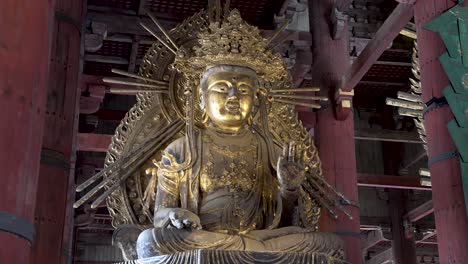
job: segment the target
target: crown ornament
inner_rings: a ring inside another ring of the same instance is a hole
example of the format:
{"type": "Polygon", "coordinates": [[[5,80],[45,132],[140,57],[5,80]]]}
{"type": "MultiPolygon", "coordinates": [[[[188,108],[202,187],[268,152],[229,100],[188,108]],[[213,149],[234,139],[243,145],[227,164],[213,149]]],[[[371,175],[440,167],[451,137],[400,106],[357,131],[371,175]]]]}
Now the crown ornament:
{"type": "Polygon", "coordinates": [[[270,80],[284,78],[287,74],[287,70],[279,54],[272,53],[268,47],[268,40],[262,37],[258,28],[248,24],[242,19],[238,10],[232,9],[225,19],[219,22],[213,22],[203,31],[198,34],[198,44],[193,48],[192,52],[182,49],[177,52],[173,67],[182,73],[196,77],[208,69],[220,65],[227,65],[245,67],[249,68],[255,71],[259,77],[270,80]]]}
{"type": "MultiPolygon", "coordinates": [[[[299,106],[318,109],[321,105],[311,101],[328,101],[327,97],[303,94],[317,92],[319,88],[312,87],[306,88],[293,88],[292,79],[280,54],[274,51],[277,46],[287,39],[287,37],[277,40],[281,32],[284,31],[290,21],[286,21],[267,39],[262,37],[258,28],[249,24],[241,18],[240,12],[235,9],[230,10],[228,2],[222,11],[218,0],[214,8],[209,7],[207,11],[202,11],[199,15],[202,21],[195,24],[204,25],[197,28],[196,39],[191,36],[186,36],[185,41],[175,38],[173,32],[164,29],[153,14],[146,12],[162,34],[155,33],[148,24],[140,22],[141,26],[157,39],[159,44],[165,47],[173,60],[166,67],[176,73],[178,81],[173,83],[168,80],[156,79],[112,68],[113,73],[123,76],[132,78],[136,81],[107,77],[102,80],[106,82],[126,85],[133,88],[113,88],[111,92],[120,93],[132,92],[141,93],[148,93],[178,95],[198,92],[192,88],[197,86],[203,73],[209,69],[221,65],[245,67],[254,70],[262,84],[260,91],[266,95],[269,102],[274,102],[294,106],[299,106]],[[195,44],[191,40],[195,40],[195,44]]],[[[181,25],[182,31],[193,22],[189,22],[185,25],[181,25]]],[[[176,31],[181,29],[175,28],[176,31]]]]}

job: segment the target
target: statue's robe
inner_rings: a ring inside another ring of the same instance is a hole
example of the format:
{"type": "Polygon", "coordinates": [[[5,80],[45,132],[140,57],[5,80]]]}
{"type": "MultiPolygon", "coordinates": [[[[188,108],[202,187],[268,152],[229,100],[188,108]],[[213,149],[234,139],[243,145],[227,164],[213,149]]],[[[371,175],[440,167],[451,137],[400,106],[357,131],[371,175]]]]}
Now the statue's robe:
{"type": "Polygon", "coordinates": [[[155,205],[155,212],[165,208],[181,208],[189,210],[199,216],[203,230],[177,229],[163,228],[162,219],[155,219],[156,228],[145,230],[138,239],[137,250],[140,258],[197,249],[217,249],[292,252],[318,252],[341,258],[343,253],[341,240],[334,235],[321,233],[295,226],[290,226],[294,221],[295,217],[291,215],[284,215],[282,201],[272,161],[278,158],[269,159],[274,152],[262,135],[250,130],[239,136],[229,136],[227,140],[223,140],[223,136],[208,130],[196,132],[193,148],[197,150],[193,164],[184,170],[176,170],[184,162],[190,150],[185,138],[181,138],[168,145],[159,164],[158,182],[155,205]],[[228,146],[235,146],[233,151],[228,146]]]}

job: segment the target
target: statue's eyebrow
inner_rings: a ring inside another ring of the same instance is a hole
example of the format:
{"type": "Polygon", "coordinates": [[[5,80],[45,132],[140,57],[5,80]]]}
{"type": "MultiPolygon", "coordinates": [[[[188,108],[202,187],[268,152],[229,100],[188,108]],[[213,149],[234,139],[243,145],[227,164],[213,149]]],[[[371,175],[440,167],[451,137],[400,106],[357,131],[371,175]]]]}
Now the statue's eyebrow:
{"type": "Polygon", "coordinates": [[[225,80],[217,80],[215,81],[208,86],[207,89],[208,89],[215,85],[220,83],[224,83],[226,84],[231,81],[225,80]]]}

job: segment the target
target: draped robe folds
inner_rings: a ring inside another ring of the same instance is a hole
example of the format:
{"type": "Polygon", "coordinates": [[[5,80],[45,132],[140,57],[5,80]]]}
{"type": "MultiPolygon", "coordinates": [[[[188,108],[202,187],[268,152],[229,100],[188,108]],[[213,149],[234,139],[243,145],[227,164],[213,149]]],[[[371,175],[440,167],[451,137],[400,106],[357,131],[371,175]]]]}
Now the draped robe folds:
{"type": "MultiPolygon", "coordinates": [[[[155,228],[143,231],[138,238],[137,245],[138,257],[142,258],[197,249],[215,249],[288,252],[311,252],[324,253],[334,257],[341,258],[343,254],[342,243],[338,237],[295,226],[282,227],[282,203],[275,171],[269,158],[268,146],[261,134],[248,130],[243,137],[227,136],[225,141],[231,145],[237,142],[254,148],[255,155],[244,157],[240,163],[246,163],[247,174],[241,173],[235,177],[251,177],[250,184],[244,184],[242,190],[238,187],[225,186],[220,174],[219,167],[213,170],[216,175],[211,175],[207,168],[212,162],[208,157],[215,146],[213,141],[204,139],[217,136],[213,131],[205,131],[197,130],[194,147],[198,151],[193,165],[186,169],[179,171],[173,169],[184,162],[189,151],[185,138],[179,138],[167,147],[159,164],[157,189],[155,205],[155,215],[158,210],[166,208],[180,208],[189,210],[200,217],[202,230],[182,229],[169,229],[163,226],[162,219],[155,219],[155,228]],[[253,144],[244,141],[251,138],[253,144]],[[239,210],[243,213],[236,214],[239,210]]],[[[231,164],[240,162],[231,160],[231,164]]]]}

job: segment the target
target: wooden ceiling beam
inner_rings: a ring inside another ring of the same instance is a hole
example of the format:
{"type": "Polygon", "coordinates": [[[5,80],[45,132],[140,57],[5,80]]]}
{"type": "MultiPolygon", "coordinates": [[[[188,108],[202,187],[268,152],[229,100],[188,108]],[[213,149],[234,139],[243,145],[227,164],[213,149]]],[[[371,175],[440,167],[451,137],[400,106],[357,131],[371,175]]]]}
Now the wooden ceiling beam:
{"type": "Polygon", "coordinates": [[[393,263],[394,256],[393,255],[393,249],[391,248],[388,249],[380,253],[369,260],[364,263],[366,264],[389,264],[393,263]]]}
{"type": "Polygon", "coordinates": [[[78,151],[101,152],[107,152],[107,150],[111,142],[111,140],[113,135],[102,134],[84,133],[78,133],[77,148],[78,151]]]}
{"type": "Polygon", "coordinates": [[[409,212],[402,217],[406,219],[411,222],[416,222],[425,217],[433,213],[434,209],[432,200],[430,200],[417,207],[409,212]]]}
{"type": "Polygon", "coordinates": [[[419,177],[402,176],[384,175],[358,173],[358,186],[365,187],[389,188],[396,189],[422,190],[431,191],[431,187],[421,186],[419,177]]]}
{"type": "Polygon", "coordinates": [[[144,14],[146,9],[147,0],[140,0],[139,3],[138,11],[138,15],[146,15],[144,14]]]}
{"type": "Polygon", "coordinates": [[[359,82],[372,66],[389,46],[395,38],[411,19],[413,16],[413,5],[400,3],[394,10],[377,32],[375,36],[367,45],[362,52],[354,62],[346,75],[344,84],[342,90],[347,91],[354,89],[359,82]]]}
{"type": "Polygon", "coordinates": [[[137,36],[135,36],[132,43],[131,52],[129,61],[128,72],[132,72],[131,73],[135,72],[135,70],[137,63],[137,59],[139,44],[139,40],[137,36]]]}
{"type": "Polygon", "coordinates": [[[86,54],[84,57],[85,62],[86,61],[93,62],[107,63],[116,64],[128,65],[129,63],[129,61],[127,59],[115,56],[107,56],[90,54],[86,54]]]}
{"type": "Polygon", "coordinates": [[[394,142],[409,143],[418,144],[423,144],[423,143],[416,132],[411,132],[394,130],[382,129],[374,129],[359,129],[355,130],[355,140],[379,141],[394,142]]]}
{"type": "Polygon", "coordinates": [[[88,12],[91,11],[103,12],[110,13],[116,13],[130,15],[136,15],[136,13],[134,10],[130,10],[121,8],[109,7],[101,6],[87,5],[88,12]]]}
{"type": "Polygon", "coordinates": [[[380,228],[380,230],[373,230],[369,232],[363,236],[361,236],[361,242],[363,253],[364,254],[371,248],[384,241],[388,241],[389,240],[385,238],[383,234],[383,232],[380,228]]]}
{"type": "MultiPolygon", "coordinates": [[[[107,25],[107,29],[109,34],[129,34],[147,36],[152,36],[145,29],[141,27],[139,23],[140,21],[148,25],[152,25],[154,24],[151,19],[146,16],[142,17],[130,15],[119,14],[105,13],[101,13],[90,11],[87,14],[87,22],[98,22],[103,23],[107,25]]],[[[159,21],[162,26],[167,29],[170,29],[176,26],[179,22],[174,22],[161,19],[159,21]]],[[[158,31],[155,26],[155,31],[158,31]]]]}

